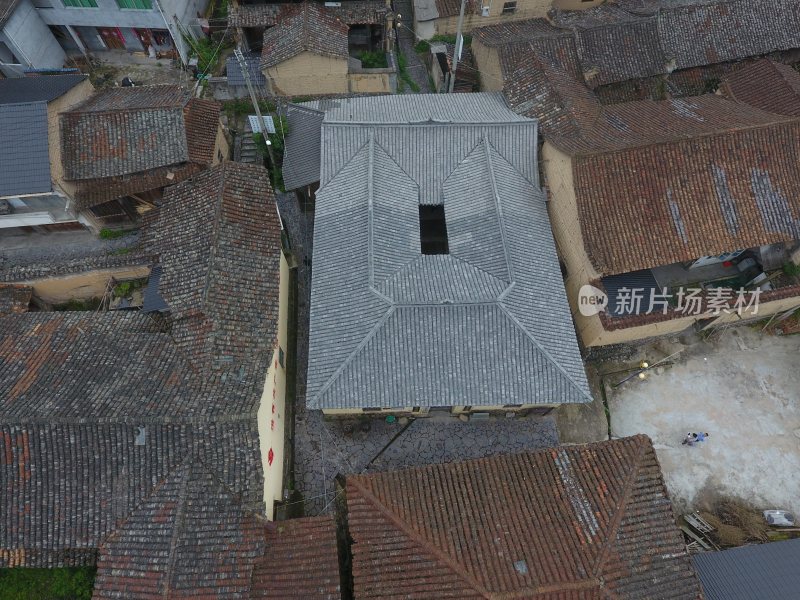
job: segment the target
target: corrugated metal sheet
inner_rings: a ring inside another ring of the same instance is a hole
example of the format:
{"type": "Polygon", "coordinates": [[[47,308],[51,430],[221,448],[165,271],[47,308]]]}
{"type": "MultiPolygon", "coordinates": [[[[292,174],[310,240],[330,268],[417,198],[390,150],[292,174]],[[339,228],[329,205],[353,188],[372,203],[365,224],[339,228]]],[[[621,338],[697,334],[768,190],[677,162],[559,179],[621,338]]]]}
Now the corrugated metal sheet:
{"type": "Polygon", "coordinates": [[[659,287],[650,270],[641,270],[628,273],[606,277],[601,280],[608,297],[607,313],[611,316],[626,316],[647,313],[652,293],[660,293],[659,287]],[[637,303],[631,301],[637,296],[641,299],[637,303]]]}
{"type": "Polygon", "coordinates": [[[86,79],[86,75],[78,74],[70,75],[47,75],[6,79],[0,79],[0,104],[40,102],[48,102],[59,97],[86,79]]]}
{"type": "Polygon", "coordinates": [[[289,105],[287,110],[288,132],[286,136],[283,166],[283,173],[285,188],[288,192],[320,181],[320,162],[321,128],[324,116],[323,112],[296,105],[289,105]]]}
{"type": "Polygon", "coordinates": [[[800,539],[748,546],[717,552],[706,552],[693,556],[693,564],[699,576],[707,600],[787,600],[800,598],[800,539]]]}
{"type": "Polygon", "coordinates": [[[51,187],[47,123],[47,106],[45,102],[0,105],[0,197],[49,192],[51,187]]]}

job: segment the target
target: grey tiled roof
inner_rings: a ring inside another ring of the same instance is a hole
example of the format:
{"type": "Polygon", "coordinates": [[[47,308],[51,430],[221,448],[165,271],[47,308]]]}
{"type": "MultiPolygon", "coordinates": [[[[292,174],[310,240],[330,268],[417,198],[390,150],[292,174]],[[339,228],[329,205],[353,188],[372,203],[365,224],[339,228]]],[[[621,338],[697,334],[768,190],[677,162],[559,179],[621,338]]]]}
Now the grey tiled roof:
{"type": "Polygon", "coordinates": [[[320,164],[321,130],[323,119],[328,122],[340,122],[359,121],[379,123],[411,123],[423,121],[462,122],[501,122],[526,120],[508,108],[501,93],[481,93],[452,95],[436,94],[424,94],[407,96],[393,95],[318,100],[289,105],[288,112],[289,128],[284,159],[284,181],[288,191],[320,181],[320,164]]]}
{"type": "Polygon", "coordinates": [[[703,552],[692,556],[694,568],[698,574],[707,600],[759,600],[768,598],[786,599],[795,597],[800,589],[800,573],[796,567],[800,559],[800,538],[791,540],[734,548],[718,552],[703,552]]]}
{"type": "MultiPolygon", "coordinates": [[[[170,310],[164,317],[134,312],[40,312],[0,316],[0,466],[0,529],[0,566],[57,566],[92,563],[97,547],[185,460],[198,461],[247,508],[263,511],[263,480],[256,417],[277,334],[280,245],[280,230],[266,171],[261,167],[226,162],[168,190],[160,207],[151,212],[142,238],[147,248],[157,254],[162,273],[158,287],[170,310]]],[[[218,555],[199,551],[190,560],[195,578],[217,568],[218,555]]],[[[159,562],[157,545],[149,556],[142,547],[135,547],[128,567],[159,562]]],[[[228,525],[221,510],[217,521],[200,530],[198,546],[228,525]]]]}
{"type": "Polygon", "coordinates": [[[86,80],[88,76],[81,74],[70,74],[66,75],[47,75],[31,77],[0,79],[0,104],[31,102],[48,102],[61,96],[80,83],[86,80]]]}
{"type": "MultiPolygon", "coordinates": [[[[369,123],[369,99],[360,99],[366,110],[347,113],[351,122],[335,122],[336,112],[327,115],[322,128],[321,187],[316,197],[308,391],[309,408],[340,408],[583,402],[591,400],[563,286],[543,194],[537,182],[537,122],[487,110],[483,122],[428,122],[425,107],[418,113],[423,122],[412,124],[369,123]],[[444,203],[449,241],[448,255],[421,255],[418,205],[444,203]]],[[[472,111],[482,96],[490,107],[495,105],[492,96],[459,95],[472,111]]],[[[448,96],[432,96],[419,103],[423,107],[432,103],[448,96]]]]}
{"type": "Polygon", "coordinates": [[[50,168],[47,125],[47,106],[45,102],[32,102],[32,103],[0,105],[0,197],[47,192],[51,190],[50,168]]]}
{"type": "Polygon", "coordinates": [[[301,106],[326,111],[325,122],[360,122],[396,124],[432,121],[459,123],[498,123],[527,120],[509,109],[501,93],[478,93],[454,96],[442,94],[392,95],[327,99],[302,103],[301,106]]]}
{"type": "MultiPolygon", "coordinates": [[[[237,4],[230,7],[228,20],[230,27],[271,27],[278,23],[284,16],[286,12],[296,8],[296,3],[271,3],[269,4],[237,4]]],[[[380,25],[384,24],[385,16],[390,10],[383,0],[348,0],[337,6],[324,6],[325,11],[336,18],[349,25],[356,24],[369,24],[380,25]]]]}

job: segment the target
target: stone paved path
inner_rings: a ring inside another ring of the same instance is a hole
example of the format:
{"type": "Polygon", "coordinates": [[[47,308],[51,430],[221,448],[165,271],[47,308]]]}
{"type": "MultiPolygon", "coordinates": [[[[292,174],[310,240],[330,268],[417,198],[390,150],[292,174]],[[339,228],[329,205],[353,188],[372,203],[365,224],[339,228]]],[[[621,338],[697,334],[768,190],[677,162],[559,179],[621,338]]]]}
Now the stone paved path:
{"type": "MultiPolygon", "coordinates": [[[[434,91],[431,87],[427,69],[413,48],[417,41],[414,35],[413,28],[412,0],[394,0],[395,11],[401,14],[403,26],[398,29],[398,35],[399,51],[406,57],[407,71],[409,75],[420,87],[420,93],[430,93],[434,91]]],[[[402,94],[416,93],[406,84],[402,94]]],[[[402,85],[398,80],[398,89],[402,85]]]]}

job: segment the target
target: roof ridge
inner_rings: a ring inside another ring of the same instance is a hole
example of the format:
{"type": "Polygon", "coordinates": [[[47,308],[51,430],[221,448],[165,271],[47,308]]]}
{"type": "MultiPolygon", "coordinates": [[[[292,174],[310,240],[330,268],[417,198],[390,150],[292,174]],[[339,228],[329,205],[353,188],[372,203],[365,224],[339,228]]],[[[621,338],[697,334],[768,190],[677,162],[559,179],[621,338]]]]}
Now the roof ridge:
{"type": "Polygon", "coordinates": [[[539,342],[535,337],[530,334],[524,326],[509,309],[505,306],[504,301],[496,302],[500,308],[507,316],[524,334],[537,348],[550,363],[557,368],[572,386],[583,396],[589,399],[590,402],[594,400],[586,391],[582,390],[580,386],[566,370],[539,342]]]}
{"type": "MultiPolygon", "coordinates": [[[[208,267],[206,271],[205,284],[201,298],[203,309],[208,301],[208,296],[211,285],[211,277],[214,269],[214,265],[216,258],[216,250],[219,239],[220,231],[220,224],[223,209],[227,167],[224,165],[227,163],[221,163],[216,170],[220,173],[219,178],[219,190],[215,209],[209,254],[209,258],[208,267]]],[[[212,169],[208,171],[212,175],[216,169],[212,169]]],[[[207,317],[205,311],[201,309],[201,312],[207,317]]]]}
{"type": "Polygon", "coordinates": [[[427,540],[385,505],[368,489],[355,478],[347,479],[365,498],[379,512],[409,538],[459,576],[477,592],[488,600],[495,596],[478,581],[476,577],[450,556],[427,540]]]}
{"type": "Polygon", "coordinates": [[[612,519],[605,542],[601,548],[597,558],[593,574],[599,580],[602,576],[602,570],[608,557],[610,550],[628,504],[641,467],[642,459],[649,444],[645,440],[645,436],[639,435],[632,438],[638,442],[638,446],[635,451],[633,464],[623,490],[623,496],[619,503],[618,508],[612,519]]]}
{"type": "Polygon", "coordinates": [[[165,600],[169,598],[171,587],[171,579],[177,557],[177,544],[180,531],[184,525],[184,521],[186,505],[186,496],[191,475],[192,465],[187,458],[192,456],[194,452],[189,452],[180,467],[184,469],[184,478],[181,482],[176,509],[176,513],[174,521],[174,525],[170,541],[168,557],[165,578],[161,580],[162,589],[161,594],[165,600]]]}

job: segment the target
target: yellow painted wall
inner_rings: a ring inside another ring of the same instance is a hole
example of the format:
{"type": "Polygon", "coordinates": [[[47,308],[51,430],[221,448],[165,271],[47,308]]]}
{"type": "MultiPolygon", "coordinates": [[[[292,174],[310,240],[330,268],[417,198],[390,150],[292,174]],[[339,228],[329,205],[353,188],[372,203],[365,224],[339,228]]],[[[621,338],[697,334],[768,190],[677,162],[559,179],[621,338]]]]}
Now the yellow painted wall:
{"type": "Polygon", "coordinates": [[[52,277],[14,283],[32,286],[35,295],[45,302],[52,304],[61,304],[73,299],[84,300],[101,296],[105,293],[109,281],[112,277],[119,280],[144,278],[149,275],[151,268],[147,265],[140,265],[108,269],[101,269],[78,274],[59,277],[52,277]]]}
{"type": "Polygon", "coordinates": [[[48,117],[48,140],[51,176],[55,189],[61,191],[71,197],[74,193],[76,187],[73,183],[64,181],[64,172],[61,154],[61,139],[59,119],[59,114],[65,112],[86,99],[93,93],[94,88],[87,78],[86,80],[75,86],[64,95],[48,103],[47,109],[48,117]]]}
{"type": "Polygon", "coordinates": [[[391,93],[390,76],[388,73],[377,73],[373,74],[361,73],[350,73],[348,77],[351,93],[391,93]]]}
{"type": "Polygon", "coordinates": [[[348,79],[348,63],[347,59],[322,56],[308,52],[304,52],[296,56],[264,71],[272,94],[285,96],[334,94],[345,94],[349,92],[348,79]]]}
{"type": "Polygon", "coordinates": [[[215,139],[215,143],[212,164],[215,165],[230,158],[230,146],[226,137],[222,123],[220,122],[218,126],[217,134],[215,139]],[[220,155],[223,157],[220,159],[220,155]]]}
{"type": "Polygon", "coordinates": [[[266,516],[271,521],[274,517],[274,503],[283,499],[283,476],[285,456],[285,443],[286,375],[285,364],[288,357],[284,359],[284,367],[279,362],[279,348],[286,354],[288,337],[289,268],[286,259],[282,254],[280,265],[280,281],[277,347],[275,347],[265,383],[257,418],[260,446],[264,476],[264,497],[266,516]],[[272,461],[269,460],[270,449],[273,454],[272,461]]]}
{"type": "Polygon", "coordinates": [[[500,63],[498,48],[489,47],[484,45],[475,37],[472,43],[472,49],[476,64],[480,77],[481,91],[502,91],[504,83],[502,69],[500,63]]]}

